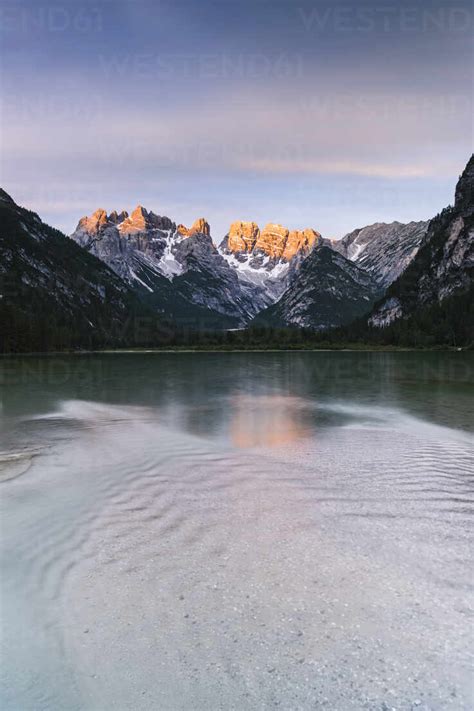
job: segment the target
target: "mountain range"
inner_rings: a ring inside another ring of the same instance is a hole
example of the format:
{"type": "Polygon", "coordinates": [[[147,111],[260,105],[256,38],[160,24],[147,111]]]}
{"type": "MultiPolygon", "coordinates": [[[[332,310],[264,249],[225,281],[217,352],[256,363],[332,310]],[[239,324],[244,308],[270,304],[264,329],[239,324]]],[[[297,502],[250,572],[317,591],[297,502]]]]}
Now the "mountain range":
{"type": "Polygon", "coordinates": [[[293,230],[272,222],[261,228],[254,222],[234,221],[222,239],[214,241],[208,221],[199,217],[190,228],[138,205],[132,212],[100,209],[80,219],[70,239],[42,222],[38,215],[18,206],[5,191],[0,191],[0,259],[2,334],[2,350],[42,349],[51,339],[57,347],[86,347],[104,344],[137,343],[136,318],[153,325],[144,340],[152,343],[163,330],[227,331],[256,327],[283,327],[325,330],[340,327],[362,318],[368,327],[381,328],[407,318],[416,311],[472,289],[474,199],[474,157],[471,157],[456,187],[454,204],[429,221],[379,223],[356,229],[338,241],[324,238],[315,227],[293,230]]]}
{"type": "Polygon", "coordinates": [[[292,325],[318,329],[342,325],[365,313],[415,257],[429,223],[378,224],[355,231],[338,242],[325,239],[313,228],[292,231],[279,224],[269,223],[262,229],[254,222],[235,221],[218,245],[213,241],[209,224],[204,218],[197,219],[189,229],[138,205],[130,214],[125,210],[108,214],[101,208],[90,216],[81,218],[71,238],[107,264],[155,310],[174,321],[193,321],[202,328],[242,328],[250,324],[279,326],[292,325]]]}

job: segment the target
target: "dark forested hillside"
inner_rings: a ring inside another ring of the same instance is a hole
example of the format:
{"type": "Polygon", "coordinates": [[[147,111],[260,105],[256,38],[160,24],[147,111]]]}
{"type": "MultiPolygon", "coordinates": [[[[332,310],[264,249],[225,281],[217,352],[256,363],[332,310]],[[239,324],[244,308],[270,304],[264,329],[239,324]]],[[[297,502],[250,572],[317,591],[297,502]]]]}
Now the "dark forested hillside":
{"type": "MultiPolygon", "coordinates": [[[[136,342],[141,319],[151,319],[151,315],[124,282],[102,262],[84,250],[60,232],[43,223],[36,214],[18,206],[3,189],[0,194],[0,348],[1,352],[32,351],[47,351],[57,349],[97,347],[107,345],[123,345],[136,342]]],[[[149,320],[148,333],[154,327],[154,340],[160,340],[156,325],[149,320]]]]}

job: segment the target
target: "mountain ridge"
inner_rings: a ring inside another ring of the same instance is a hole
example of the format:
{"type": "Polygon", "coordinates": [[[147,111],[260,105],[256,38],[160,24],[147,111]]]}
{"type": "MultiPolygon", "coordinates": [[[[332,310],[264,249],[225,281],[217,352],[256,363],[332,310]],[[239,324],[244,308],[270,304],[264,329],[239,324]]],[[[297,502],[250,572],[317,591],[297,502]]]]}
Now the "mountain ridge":
{"type": "Polygon", "coordinates": [[[301,265],[293,280],[277,302],[259,313],[251,324],[257,327],[277,327],[282,328],[293,326],[325,330],[347,324],[368,312],[378,296],[379,288],[372,276],[339,253],[324,245],[320,245],[313,249],[301,265]]]}
{"type": "Polygon", "coordinates": [[[430,221],[422,244],[415,257],[397,279],[388,288],[384,296],[375,307],[369,318],[370,325],[377,327],[388,326],[398,319],[408,317],[418,309],[440,303],[447,298],[472,288],[474,271],[474,153],[467,164],[456,185],[454,205],[443,209],[437,216],[430,221]]]}
{"type": "MultiPolygon", "coordinates": [[[[209,224],[205,218],[199,218],[188,228],[139,205],[130,214],[124,210],[119,213],[115,210],[109,214],[101,208],[80,219],[71,238],[103,260],[131,285],[140,290],[145,289],[156,297],[148,296],[148,301],[164,311],[170,304],[170,298],[164,305],[158,293],[175,291],[178,297],[193,313],[193,305],[206,308],[221,321],[223,327],[241,327],[250,321],[258,311],[275,301],[287,286],[286,278],[298,267],[300,259],[307,255],[320,236],[315,230],[293,231],[270,222],[262,232],[255,223],[235,222],[230,228],[231,241],[241,233],[240,241],[235,249],[228,248],[228,234],[218,248],[213,241],[209,224]],[[172,287],[164,286],[161,276],[172,282],[172,287]]],[[[176,319],[176,313],[170,315],[176,319]]]]}
{"type": "MultiPolygon", "coordinates": [[[[219,245],[213,240],[208,220],[199,217],[189,228],[138,204],[131,212],[99,209],[80,219],[71,239],[41,221],[39,215],[17,205],[8,193],[0,189],[0,274],[4,293],[0,303],[7,327],[4,331],[13,343],[50,341],[63,344],[124,343],[124,324],[136,313],[194,333],[243,329],[249,326],[327,330],[361,322],[380,330],[424,312],[423,329],[427,329],[437,312],[445,325],[452,313],[450,298],[463,305],[472,286],[474,262],[474,159],[472,155],[456,185],[454,206],[446,208],[431,221],[378,223],[351,231],[341,241],[329,240],[312,228],[291,230],[277,223],[269,223],[261,230],[256,222],[234,221],[219,245]],[[49,336],[41,337],[42,328],[49,336]]],[[[456,328],[464,340],[469,329],[456,328]]],[[[361,332],[355,325],[352,333],[361,332]]]]}

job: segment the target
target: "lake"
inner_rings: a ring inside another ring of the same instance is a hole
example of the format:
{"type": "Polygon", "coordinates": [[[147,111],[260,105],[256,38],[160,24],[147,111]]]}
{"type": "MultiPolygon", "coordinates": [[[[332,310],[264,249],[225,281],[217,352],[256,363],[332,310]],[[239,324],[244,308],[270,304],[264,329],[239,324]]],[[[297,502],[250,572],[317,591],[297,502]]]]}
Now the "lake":
{"type": "Polygon", "coordinates": [[[213,709],[470,709],[473,703],[473,571],[471,526],[474,500],[473,365],[472,353],[296,352],[292,353],[135,353],[7,358],[0,360],[2,446],[0,457],[2,687],[0,701],[2,710],[213,709]]]}

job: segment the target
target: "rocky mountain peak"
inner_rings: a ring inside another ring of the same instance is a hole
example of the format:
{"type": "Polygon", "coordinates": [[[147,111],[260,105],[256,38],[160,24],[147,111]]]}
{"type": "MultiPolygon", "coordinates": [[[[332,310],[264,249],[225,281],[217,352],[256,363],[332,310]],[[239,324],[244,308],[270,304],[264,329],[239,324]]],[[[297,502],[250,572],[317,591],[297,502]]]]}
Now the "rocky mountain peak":
{"type": "Polygon", "coordinates": [[[222,245],[223,250],[239,254],[252,253],[267,255],[274,259],[281,259],[289,261],[298,254],[307,254],[313,246],[321,237],[317,231],[311,228],[290,231],[285,227],[276,223],[268,223],[261,232],[256,222],[247,222],[237,221],[231,224],[229,231],[222,245]]]}
{"type": "Polygon", "coordinates": [[[307,254],[312,249],[314,245],[320,242],[321,236],[319,232],[311,228],[306,228],[303,230],[294,230],[289,232],[285,246],[282,254],[282,258],[289,261],[298,254],[307,254]]]}
{"type": "Polygon", "coordinates": [[[255,248],[274,258],[280,258],[282,257],[289,233],[288,229],[279,224],[273,223],[268,223],[261,232],[255,246],[255,248]]]}
{"type": "Polygon", "coordinates": [[[467,216],[474,214],[474,154],[473,154],[467,164],[457,183],[455,193],[455,208],[467,216]]]}
{"type": "Polygon", "coordinates": [[[82,230],[91,234],[96,234],[106,225],[108,221],[107,214],[105,210],[99,207],[91,216],[85,216],[80,219],[76,230],[82,230]]]}
{"type": "Polygon", "coordinates": [[[141,205],[137,205],[137,207],[132,211],[131,216],[132,219],[139,219],[141,218],[146,219],[148,215],[148,211],[141,205]]]}
{"type": "Polygon", "coordinates": [[[260,235],[260,231],[258,225],[254,222],[248,222],[236,221],[231,224],[228,234],[227,241],[227,248],[233,252],[250,252],[254,249],[256,242],[260,235]]]}
{"type": "Polygon", "coordinates": [[[204,234],[207,236],[210,236],[210,225],[205,219],[201,217],[196,220],[193,224],[191,228],[191,234],[197,233],[204,234]]]}
{"type": "Polygon", "coordinates": [[[130,215],[126,217],[118,224],[118,228],[122,234],[131,234],[146,231],[149,226],[151,226],[151,222],[148,211],[142,205],[137,205],[130,215]]]}
{"type": "Polygon", "coordinates": [[[81,218],[75,232],[85,232],[91,235],[95,235],[107,229],[124,236],[138,235],[156,230],[175,230],[175,225],[170,218],[164,216],[162,217],[157,215],[151,211],[147,211],[143,206],[139,205],[129,214],[125,209],[119,213],[114,209],[108,216],[105,210],[101,208],[97,210],[90,216],[81,218]]]}
{"type": "Polygon", "coordinates": [[[379,222],[357,229],[346,235],[340,240],[335,241],[330,244],[331,248],[338,252],[364,269],[374,277],[382,287],[386,288],[397,279],[415,257],[423,242],[429,225],[429,221],[412,222],[405,224],[396,221],[387,224],[379,222]]]}
{"type": "Polygon", "coordinates": [[[121,222],[129,216],[128,212],[124,210],[119,213],[118,214],[116,210],[113,210],[108,217],[109,222],[111,222],[115,224],[119,224],[121,222]]]}
{"type": "Polygon", "coordinates": [[[195,234],[203,234],[208,237],[210,237],[210,226],[208,222],[203,218],[199,218],[192,224],[191,228],[188,228],[182,224],[178,225],[177,230],[181,235],[186,236],[191,236],[195,234]]]}

